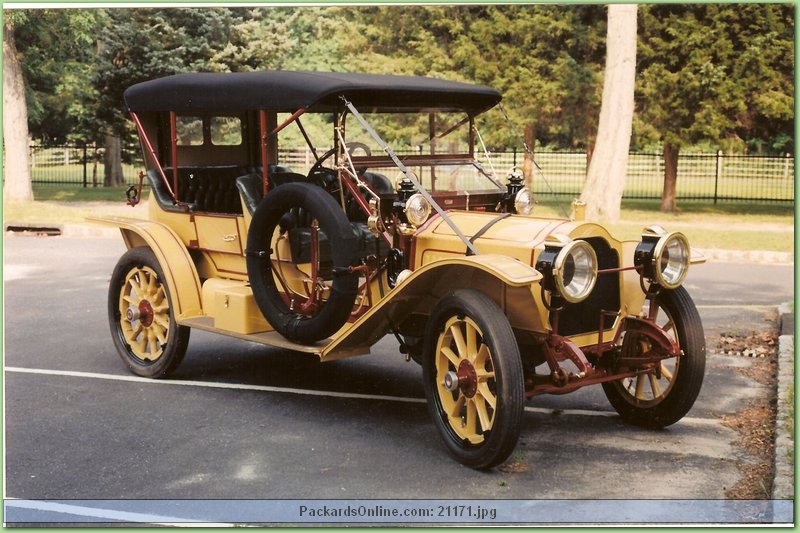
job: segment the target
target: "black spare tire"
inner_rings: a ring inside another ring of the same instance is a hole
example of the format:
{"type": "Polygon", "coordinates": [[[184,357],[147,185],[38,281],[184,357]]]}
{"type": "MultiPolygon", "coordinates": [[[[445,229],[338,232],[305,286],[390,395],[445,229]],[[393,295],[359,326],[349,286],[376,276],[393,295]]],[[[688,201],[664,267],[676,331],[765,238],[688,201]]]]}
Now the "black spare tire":
{"type": "Polygon", "coordinates": [[[330,336],[346,322],[352,311],[358,287],[358,274],[349,271],[357,254],[357,238],[350,223],[339,205],[323,188],[306,183],[286,183],[269,192],[256,209],[248,233],[246,259],[248,274],[256,303],[266,319],[279,333],[294,342],[309,344],[330,336]],[[287,213],[303,213],[302,219],[316,219],[330,249],[332,280],[327,301],[317,307],[309,314],[302,314],[288,306],[278,289],[272,269],[271,246],[273,235],[283,219],[285,224],[287,213]]]}

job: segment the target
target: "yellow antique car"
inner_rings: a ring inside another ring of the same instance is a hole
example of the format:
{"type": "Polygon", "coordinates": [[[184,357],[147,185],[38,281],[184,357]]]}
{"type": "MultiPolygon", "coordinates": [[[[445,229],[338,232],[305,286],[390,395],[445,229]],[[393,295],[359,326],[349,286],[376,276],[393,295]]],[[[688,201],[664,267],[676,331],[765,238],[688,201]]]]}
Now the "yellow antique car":
{"type": "Polygon", "coordinates": [[[400,352],[421,364],[430,414],[451,456],[473,468],[489,468],[506,460],[517,444],[525,400],[542,393],[561,394],[599,383],[621,418],[643,426],[661,427],[676,423],[690,410],[702,386],[705,364],[705,342],[699,314],[682,284],[693,257],[683,234],[647,226],[638,241],[618,241],[602,225],[574,219],[539,218],[532,214],[533,198],[516,168],[499,176],[480,137],[476,119],[500,103],[501,95],[492,88],[422,77],[359,74],[268,71],[241,73],[196,73],[176,75],[134,85],[125,92],[125,104],[140,135],[146,169],[137,188],[129,190],[129,204],[138,203],[144,181],[149,185],[148,220],[111,216],[100,221],[118,226],[128,249],[112,272],[108,309],[113,342],[123,361],[136,375],[166,377],[181,363],[193,328],[319,356],[322,362],[369,353],[371,346],[389,333],[397,338],[400,352]],[[307,143],[310,160],[288,159],[284,140],[307,143]]]}

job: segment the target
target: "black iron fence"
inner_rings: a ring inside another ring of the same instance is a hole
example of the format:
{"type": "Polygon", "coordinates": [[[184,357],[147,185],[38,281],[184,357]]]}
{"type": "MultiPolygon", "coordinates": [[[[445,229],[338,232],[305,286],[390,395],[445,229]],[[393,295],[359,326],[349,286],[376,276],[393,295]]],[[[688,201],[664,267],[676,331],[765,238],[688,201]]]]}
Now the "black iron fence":
{"type": "MultiPolygon", "coordinates": [[[[91,144],[71,144],[54,146],[31,145],[30,150],[30,157],[32,180],[32,184],[45,185],[95,187],[104,186],[104,171],[102,147],[91,144]]],[[[121,156],[124,179],[129,184],[138,183],[138,175],[143,166],[139,145],[123,146],[121,156]]]]}
{"type": "MultiPolygon", "coordinates": [[[[714,154],[681,154],[678,165],[677,199],[716,202],[734,201],[763,202],[794,202],[795,160],[790,154],[780,157],[726,155],[721,152],[714,154]]],[[[103,165],[101,151],[94,145],[35,146],[31,147],[32,181],[38,185],[97,187],[103,185],[103,165]]],[[[538,151],[535,156],[536,162],[532,181],[534,193],[539,196],[577,197],[580,193],[586,176],[586,152],[552,152],[538,151]]],[[[630,153],[624,192],[625,199],[659,199],[663,190],[664,160],[662,154],[630,153]]],[[[143,166],[138,146],[123,147],[123,174],[128,184],[138,183],[138,175],[143,166]]],[[[515,165],[522,166],[522,154],[513,152],[492,153],[493,166],[497,172],[504,172],[515,165]]],[[[306,168],[312,163],[312,155],[306,150],[288,150],[281,153],[280,160],[293,167],[306,168]]]]}

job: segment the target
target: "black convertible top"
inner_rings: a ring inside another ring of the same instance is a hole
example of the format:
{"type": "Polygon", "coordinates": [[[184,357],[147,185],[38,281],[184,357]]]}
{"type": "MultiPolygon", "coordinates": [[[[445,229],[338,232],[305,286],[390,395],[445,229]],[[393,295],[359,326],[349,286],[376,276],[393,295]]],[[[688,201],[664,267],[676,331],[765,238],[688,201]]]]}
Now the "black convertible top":
{"type": "Polygon", "coordinates": [[[500,103],[501,93],[489,87],[424,77],[350,73],[283,71],[260,71],[231,73],[195,73],[179,74],[140,83],[129,87],[123,95],[128,110],[134,112],[168,111],[183,112],[234,112],[263,109],[281,112],[293,112],[303,108],[313,111],[332,111],[343,108],[342,95],[363,111],[377,110],[393,111],[432,108],[454,110],[463,110],[473,116],[500,103]]]}

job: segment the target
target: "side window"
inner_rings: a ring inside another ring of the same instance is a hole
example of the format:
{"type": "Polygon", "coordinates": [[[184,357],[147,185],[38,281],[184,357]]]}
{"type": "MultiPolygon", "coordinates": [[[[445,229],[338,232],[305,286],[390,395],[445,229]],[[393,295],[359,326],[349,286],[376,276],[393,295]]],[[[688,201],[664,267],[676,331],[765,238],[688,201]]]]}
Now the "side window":
{"type": "Polygon", "coordinates": [[[176,119],[177,141],[177,145],[182,146],[196,146],[203,145],[203,121],[201,117],[179,116],[176,119]]]}
{"type": "Polygon", "coordinates": [[[242,129],[241,120],[237,117],[231,117],[223,116],[221,117],[211,117],[210,126],[211,144],[219,146],[233,146],[242,144],[242,129]]]}

